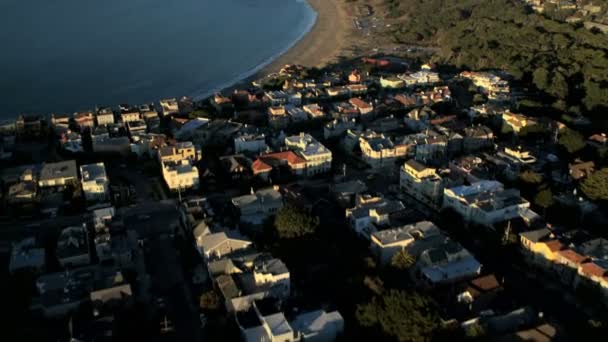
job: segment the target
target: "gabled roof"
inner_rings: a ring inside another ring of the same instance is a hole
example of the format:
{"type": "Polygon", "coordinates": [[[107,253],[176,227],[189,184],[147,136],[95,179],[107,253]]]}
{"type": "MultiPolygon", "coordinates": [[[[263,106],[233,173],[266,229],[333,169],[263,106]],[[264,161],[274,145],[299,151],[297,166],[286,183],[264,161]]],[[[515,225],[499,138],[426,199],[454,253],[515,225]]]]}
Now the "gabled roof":
{"type": "Polygon", "coordinates": [[[258,173],[272,170],[272,167],[261,160],[260,159],[256,159],[252,164],[252,166],[251,167],[254,173],[258,173]]]}
{"type": "Polygon", "coordinates": [[[559,254],[564,258],[576,264],[580,264],[584,262],[587,258],[587,257],[580,254],[571,249],[567,249],[556,252],[559,254]]]}
{"type": "Polygon", "coordinates": [[[283,151],[285,152],[281,152],[271,153],[260,156],[261,159],[266,159],[285,160],[290,164],[298,164],[305,163],[306,161],[292,151],[283,151]]]}
{"type": "Polygon", "coordinates": [[[580,272],[586,275],[597,277],[603,277],[606,273],[606,269],[605,269],[597,264],[592,262],[588,262],[590,263],[585,263],[581,265],[581,267],[580,272]]]}

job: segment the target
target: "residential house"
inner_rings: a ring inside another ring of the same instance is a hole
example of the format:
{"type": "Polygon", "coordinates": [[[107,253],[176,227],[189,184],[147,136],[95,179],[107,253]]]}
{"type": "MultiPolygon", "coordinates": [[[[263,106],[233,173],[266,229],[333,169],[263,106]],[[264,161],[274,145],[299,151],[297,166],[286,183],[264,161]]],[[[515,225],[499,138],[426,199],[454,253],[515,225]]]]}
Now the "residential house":
{"type": "Polygon", "coordinates": [[[395,254],[403,250],[405,251],[415,259],[424,251],[439,243],[443,242],[446,238],[435,224],[429,221],[421,221],[416,223],[389,229],[378,231],[371,234],[371,249],[381,265],[389,265],[395,254]]]}
{"type": "Polygon", "coordinates": [[[134,120],[126,123],[126,126],[129,133],[132,136],[144,133],[146,133],[147,127],[147,125],[145,121],[141,120],[134,120]]]}
{"type": "Polygon", "coordinates": [[[108,199],[109,195],[109,182],[103,162],[93,164],[80,165],[81,183],[84,194],[87,201],[104,201],[108,199]]]}
{"type": "Polygon", "coordinates": [[[258,177],[265,181],[269,181],[270,173],[273,169],[273,167],[267,164],[260,159],[256,159],[252,164],[251,166],[252,174],[256,177],[258,177]]]}
{"type": "Polygon", "coordinates": [[[299,314],[291,323],[291,326],[299,337],[301,341],[313,342],[334,341],[343,333],[344,327],[344,320],[338,311],[327,312],[323,310],[318,310],[299,314]]]}
{"type": "Polygon", "coordinates": [[[143,104],[139,106],[140,117],[144,120],[147,121],[151,119],[154,119],[159,117],[158,113],[155,109],[154,105],[152,104],[143,104]]]}
{"type": "Polygon", "coordinates": [[[65,268],[69,268],[88,265],[91,261],[89,246],[89,241],[88,232],[85,225],[80,227],[69,227],[62,230],[58,238],[56,251],[56,255],[61,266],[65,268]]]}
{"type": "Polygon", "coordinates": [[[465,71],[460,74],[461,77],[469,79],[482,91],[487,94],[489,99],[498,100],[502,100],[506,98],[510,92],[509,82],[501,79],[500,77],[488,72],[471,72],[465,71]]]}
{"type": "Polygon", "coordinates": [[[595,163],[592,161],[584,162],[578,159],[573,163],[569,163],[569,173],[571,178],[576,181],[580,181],[590,175],[595,171],[595,163]]]}
{"type": "Polygon", "coordinates": [[[309,115],[310,119],[316,119],[325,117],[325,114],[322,108],[322,107],[315,103],[311,104],[305,105],[301,108],[309,115]]]}
{"type": "Polygon", "coordinates": [[[254,192],[253,188],[250,194],[232,198],[232,203],[238,211],[240,215],[240,221],[243,223],[256,225],[261,224],[269,217],[276,214],[277,211],[283,207],[283,198],[277,186],[261,189],[254,192]]]}
{"type": "Polygon", "coordinates": [[[367,93],[368,92],[368,88],[367,85],[363,84],[349,84],[344,87],[350,92],[351,95],[362,95],[367,93]]]}
{"type": "Polygon", "coordinates": [[[268,122],[269,126],[275,129],[279,129],[284,128],[288,126],[290,122],[290,118],[286,111],[285,106],[272,106],[268,108],[268,122]]]}
{"type": "Polygon", "coordinates": [[[167,161],[169,162],[161,161],[161,165],[163,177],[168,187],[172,191],[179,191],[187,189],[198,189],[200,184],[199,177],[199,171],[197,167],[192,165],[190,160],[185,159],[175,162],[167,161]]]}
{"type": "Polygon", "coordinates": [[[178,101],[174,98],[169,98],[167,99],[163,99],[159,101],[160,109],[160,113],[162,116],[166,116],[176,114],[180,113],[179,112],[179,106],[178,101]]]}
{"type": "Polygon", "coordinates": [[[476,277],[481,273],[482,266],[472,254],[458,243],[448,238],[441,243],[423,251],[417,259],[415,269],[415,273],[420,280],[427,284],[432,286],[453,283],[465,279],[476,277]]]}
{"type": "Polygon", "coordinates": [[[521,114],[512,113],[507,111],[501,115],[503,123],[506,127],[508,127],[516,133],[520,132],[522,128],[533,126],[537,124],[537,121],[526,116],[521,114]]]}
{"type": "Polygon", "coordinates": [[[96,117],[96,121],[98,126],[104,126],[109,124],[113,124],[115,122],[114,118],[114,114],[111,108],[109,107],[102,107],[97,109],[96,117]]]}
{"type": "Polygon", "coordinates": [[[464,132],[463,149],[465,153],[469,153],[474,152],[480,150],[489,148],[493,146],[493,142],[494,136],[492,130],[486,126],[477,126],[465,128],[464,132]]]}
{"type": "Polygon", "coordinates": [[[355,202],[355,207],[346,210],[346,217],[351,227],[359,236],[370,239],[371,234],[378,230],[378,226],[384,226],[390,224],[390,215],[404,209],[403,203],[397,201],[387,200],[381,197],[367,194],[357,194],[355,202]]]}
{"type": "Polygon", "coordinates": [[[386,77],[382,76],[380,79],[380,83],[382,88],[398,89],[401,88],[405,87],[405,81],[400,78],[393,76],[386,77]]]}
{"type": "Polygon", "coordinates": [[[417,160],[410,159],[400,168],[400,188],[408,194],[421,202],[434,208],[440,208],[443,196],[443,191],[446,183],[435,168],[429,167],[416,161],[417,160]]]}
{"type": "Polygon", "coordinates": [[[293,149],[299,156],[305,160],[305,176],[311,176],[316,175],[321,173],[325,173],[331,170],[332,158],[332,152],[320,143],[309,134],[300,133],[300,135],[287,137],[285,139],[285,143],[287,147],[293,149]]]}
{"type": "Polygon", "coordinates": [[[361,83],[361,73],[358,71],[360,70],[355,69],[350,73],[348,77],[348,81],[351,83],[361,83]]]}
{"type": "Polygon", "coordinates": [[[129,122],[134,121],[140,120],[140,115],[139,110],[137,107],[133,107],[126,104],[124,104],[119,106],[120,110],[120,117],[123,124],[125,124],[129,122]]]}
{"type": "Polygon", "coordinates": [[[289,105],[291,106],[288,106],[286,111],[289,116],[292,123],[295,123],[305,121],[308,119],[308,115],[302,108],[293,106],[289,105]]]}
{"type": "Polygon", "coordinates": [[[350,119],[341,117],[325,124],[324,127],[324,138],[329,139],[339,137],[345,134],[347,130],[351,130],[357,128],[356,119],[350,119]]]}
{"type": "Polygon", "coordinates": [[[158,154],[160,162],[178,162],[182,160],[189,160],[190,162],[194,162],[198,161],[202,158],[202,154],[200,149],[195,147],[192,142],[184,141],[186,142],[179,142],[172,146],[164,146],[159,149],[159,154],[158,154]]]}
{"type": "Polygon", "coordinates": [[[283,106],[288,103],[289,96],[286,92],[282,91],[269,91],[265,93],[265,97],[267,98],[271,105],[272,106],[283,106]]]}
{"type": "Polygon", "coordinates": [[[11,184],[8,189],[6,196],[6,198],[9,204],[32,203],[36,199],[37,191],[36,182],[32,181],[23,181],[15,184],[11,184]]]}
{"type": "Polygon", "coordinates": [[[242,338],[245,342],[268,341],[294,342],[299,340],[283,313],[279,312],[274,313],[262,313],[254,302],[248,309],[242,312],[237,312],[236,317],[236,322],[240,329],[242,338]]]}
{"type": "Polygon", "coordinates": [[[43,132],[43,120],[41,116],[35,115],[19,115],[16,120],[15,125],[15,131],[17,136],[28,137],[36,137],[40,136],[43,132]]]}
{"type": "Polygon", "coordinates": [[[374,109],[372,104],[366,102],[359,98],[350,98],[349,103],[355,107],[359,112],[362,117],[364,117],[369,114],[373,112],[373,108],[374,109]]]}
{"type": "Polygon", "coordinates": [[[398,78],[404,81],[405,85],[409,86],[420,85],[428,85],[440,82],[440,79],[438,73],[427,70],[421,70],[414,73],[402,75],[398,76],[398,78]]]}
{"type": "Polygon", "coordinates": [[[246,250],[252,247],[252,242],[237,234],[222,232],[215,233],[196,237],[196,243],[202,256],[208,261],[219,260],[228,256],[228,257],[233,253],[243,250],[246,250]]]}
{"type": "Polygon", "coordinates": [[[294,152],[292,151],[285,151],[283,152],[277,152],[260,155],[258,159],[260,162],[255,161],[252,167],[254,167],[255,165],[254,174],[257,174],[261,172],[265,173],[268,166],[274,168],[287,167],[291,173],[297,176],[304,176],[306,173],[306,160],[294,152]]]}
{"type": "Polygon", "coordinates": [[[444,189],[443,207],[453,209],[463,217],[466,221],[488,226],[492,226],[495,223],[520,217],[529,207],[530,203],[521,197],[519,191],[515,189],[504,189],[503,184],[497,181],[479,181],[468,186],[466,185],[444,189]]]}
{"type": "Polygon", "coordinates": [[[225,156],[220,157],[220,163],[225,172],[231,180],[236,181],[249,178],[251,174],[252,164],[250,159],[241,154],[225,156]]]}
{"type": "Polygon", "coordinates": [[[12,242],[12,245],[9,263],[9,273],[12,274],[20,270],[32,270],[36,273],[41,272],[45,269],[45,249],[36,245],[36,240],[34,237],[30,237],[17,242],[12,242]]]}
{"type": "Polygon", "coordinates": [[[42,188],[47,187],[54,187],[59,186],[64,187],[70,185],[75,185],[78,183],[78,179],[76,161],[72,160],[65,161],[54,163],[45,163],[42,168],[38,180],[38,186],[42,188]]]}
{"type": "Polygon", "coordinates": [[[95,125],[95,120],[93,112],[87,111],[83,112],[80,112],[74,113],[73,117],[74,119],[75,125],[81,129],[79,130],[83,130],[87,128],[93,128],[95,125]]]}
{"type": "Polygon", "coordinates": [[[69,130],[70,120],[70,119],[69,115],[65,114],[52,114],[51,117],[51,124],[55,132],[55,134],[59,135],[69,130]]]}
{"type": "Polygon", "coordinates": [[[386,137],[382,134],[379,134],[372,131],[367,131],[359,136],[359,144],[362,154],[363,160],[373,168],[380,168],[393,166],[397,159],[405,157],[407,153],[407,147],[403,145],[394,143],[390,138],[386,137]]]}

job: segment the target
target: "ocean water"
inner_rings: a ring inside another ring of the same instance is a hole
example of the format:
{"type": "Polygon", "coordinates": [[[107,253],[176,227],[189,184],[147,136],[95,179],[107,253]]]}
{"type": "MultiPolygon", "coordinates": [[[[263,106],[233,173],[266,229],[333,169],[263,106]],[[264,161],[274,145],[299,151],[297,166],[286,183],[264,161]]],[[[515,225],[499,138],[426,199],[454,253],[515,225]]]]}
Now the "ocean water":
{"type": "Polygon", "coordinates": [[[304,0],[0,0],[0,118],[11,118],[21,113],[68,113],[91,108],[97,105],[137,104],[155,101],[161,98],[183,96],[201,97],[251,74],[284,52],[302,37],[314,24],[317,15],[304,0]]]}

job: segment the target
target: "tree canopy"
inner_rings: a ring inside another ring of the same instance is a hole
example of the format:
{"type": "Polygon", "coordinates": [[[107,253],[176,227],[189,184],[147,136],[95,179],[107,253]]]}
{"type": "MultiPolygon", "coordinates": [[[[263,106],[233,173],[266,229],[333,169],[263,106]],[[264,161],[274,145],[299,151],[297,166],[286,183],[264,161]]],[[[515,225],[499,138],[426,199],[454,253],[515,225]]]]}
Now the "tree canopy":
{"type": "Polygon", "coordinates": [[[586,196],[592,200],[608,200],[608,168],[603,168],[590,175],[582,182],[581,186],[581,190],[586,196]]]}
{"type": "Polygon", "coordinates": [[[517,79],[529,82],[546,95],[548,101],[562,102],[560,107],[600,113],[608,104],[608,35],[595,33],[582,27],[550,19],[529,10],[524,3],[507,0],[386,0],[389,16],[406,18],[396,25],[392,25],[392,35],[397,43],[432,45],[440,47],[434,61],[472,70],[495,69],[504,69],[517,79]]]}
{"type": "Polygon", "coordinates": [[[558,143],[562,146],[571,154],[575,153],[581,150],[585,146],[585,142],[583,136],[578,132],[574,130],[566,128],[561,133],[559,137],[558,143]]]}
{"type": "Polygon", "coordinates": [[[414,265],[415,261],[416,261],[414,257],[408,253],[405,249],[403,249],[398,252],[394,254],[391,260],[391,266],[399,270],[404,270],[408,269],[412,266],[414,265]]]}
{"type": "Polygon", "coordinates": [[[301,237],[315,232],[319,224],[319,220],[317,217],[313,217],[293,206],[287,205],[280,209],[275,217],[274,226],[280,238],[287,239],[301,237]]]}
{"type": "Polygon", "coordinates": [[[439,317],[434,304],[429,298],[415,292],[409,293],[402,291],[392,289],[384,292],[382,295],[377,295],[368,303],[357,306],[356,317],[358,321],[362,326],[379,328],[384,333],[400,341],[414,341],[418,342],[429,341],[432,339],[434,333],[439,326],[439,317]]]}

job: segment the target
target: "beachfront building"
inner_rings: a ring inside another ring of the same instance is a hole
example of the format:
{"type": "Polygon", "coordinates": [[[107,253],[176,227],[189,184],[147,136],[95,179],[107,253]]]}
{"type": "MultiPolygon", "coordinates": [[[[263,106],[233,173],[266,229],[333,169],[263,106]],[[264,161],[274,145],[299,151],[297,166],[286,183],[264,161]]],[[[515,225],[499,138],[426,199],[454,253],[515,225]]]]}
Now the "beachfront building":
{"type": "Polygon", "coordinates": [[[503,184],[497,181],[484,180],[472,184],[449,188],[444,189],[443,204],[443,208],[451,208],[462,216],[466,221],[491,227],[495,223],[521,217],[528,209],[531,204],[520,196],[519,190],[515,189],[504,189],[503,184]]]}
{"type": "Polygon", "coordinates": [[[74,113],[73,117],[75,122],[76,126],[82,130],[88,128],[93,128],[95,125],[95,120],[93,112],[87,111],[83,111],[85,112],[80,112],[74,113]]]}
{"type": "Polygon", "coordinates": [[[160,108],[160,112],[162,116],[166,116],[176,114],[180,113],[179,112],[179,106],[178,101],[174,98],[169,98],[167,99],[163,99],[159,101],[160,108]]]}
{"type": "Polygon", "coordinates": [[[331,170],[332,158],[332,152],[320,143],[309,134],[300,133],[299,135],[287,137],[285,139],[285,143],[287,147],[293,149],[299,156],[305,160],[305,172],[306,176],[311,176],[327,172],[331,170]]]}
{"type": "Polygon", "coordinates": [[[114,119],[114,114],[111,108],[109,107],[102,107],[97,109],[96,117],[96,121],[98,126],[104,126],[110,124],[114,124],[115,120],[114,119]]]}
{"type": "Polygon", "coordinates": [[[86,201],[103,201],[109,198],[109,181],[106,172],[105,167],[103,163],[98,163],[94,164],[80,165],[81,182],[86,201]]]}
{"type": "Polygon", "coordinates": [[[359,144],[362,154],[363,160],[373,168],[380,168],[393,166],[397,158],[405,157],[407,153],[407,148],[405,145],[395,144],[390,138],[386,137],[382,134],[379,134],[372,131],[367,131],[359,136],[359,144]]]}
{"type": "Polygon", "coordinates": [[[124,124],[128,123],[128,122],[140,120],[140,114],[138,108],[124,104],[119,106],[120,108],[120,116],[123,123],[124,124]]]}
{"type": "Polygon", "coordinates": [[[445,184],[444,180],[439,175],[436,169],[427,166],[410,158],[401,168],[400,171],[400,188],[408,194],[418,200],[432,207],[437,208],[439,207],[443,196],[443,192],[445,184]]]}

